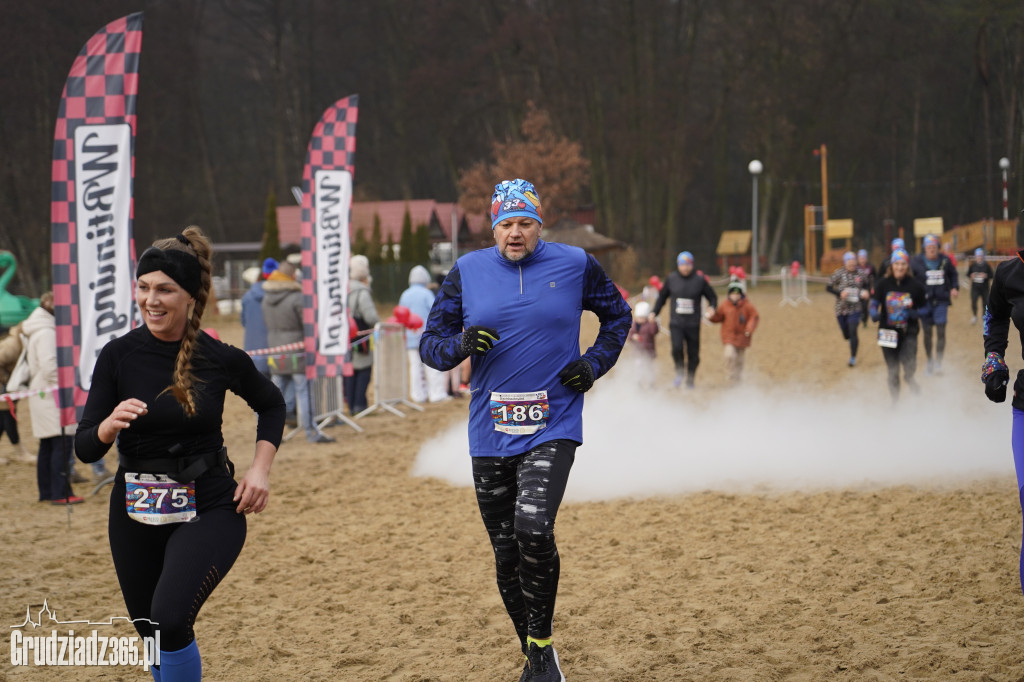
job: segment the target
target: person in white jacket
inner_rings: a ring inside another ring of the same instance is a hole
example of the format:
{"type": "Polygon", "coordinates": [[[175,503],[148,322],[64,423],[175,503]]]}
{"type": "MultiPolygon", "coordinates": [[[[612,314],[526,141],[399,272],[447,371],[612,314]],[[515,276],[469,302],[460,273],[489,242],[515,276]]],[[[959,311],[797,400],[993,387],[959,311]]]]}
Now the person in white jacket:
{"type": "MultiPolygon", "coordinates": [[[[431,402],[442,402],[450,399],[447,389],[447,377],[444,373],[423,364],[419,354],[419,343],[423,328],[406,330],[406,344],[409,368],[409,386],[411,399],[416,403],[431,402]]],[[[399,305],[404,307],[424,321],[428,318],[435,296],[434,292],[428,288],[431,278],[429,271],[423,265],[416,265],[409,273],[409,286],[400,296],[399,305]]]]}
{"type": "Polygon", "coordinates": [[[41,296],[39,305],[22,324],[22,332],[27,338],[27,359],[31,376],[29,388],[34,393],[28,398],[31,417],[33,435],[40,440],[37,458],[37,479],[40,501],[49,501],[55,505],[81,503],[83,498],[73,495],[69,475],[71,471],[70,457],[73,457],[73,440],[76,424],[61,429],[59,412],[53,393],[43,389],[57,385],[56,332],[52,291],[41,296]]]}

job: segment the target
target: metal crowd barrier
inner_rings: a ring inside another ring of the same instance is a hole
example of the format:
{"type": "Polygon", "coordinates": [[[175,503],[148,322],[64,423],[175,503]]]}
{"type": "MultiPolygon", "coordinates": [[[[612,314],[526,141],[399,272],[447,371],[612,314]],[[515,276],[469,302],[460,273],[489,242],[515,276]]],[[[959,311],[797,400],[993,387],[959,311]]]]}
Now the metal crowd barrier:
{"type": "Polygon", "coordinates": [[[359,419],[378,410],[384,410],[403,418],[407,415],[394,406],[401,404],[422,412],[424,408],[408,400],[408,362],[405,344],[405,325],[386,323],[379,323],[374,328],[373,341],[374,345],[373,361],[374,402],[354,417],[359,419]]]}

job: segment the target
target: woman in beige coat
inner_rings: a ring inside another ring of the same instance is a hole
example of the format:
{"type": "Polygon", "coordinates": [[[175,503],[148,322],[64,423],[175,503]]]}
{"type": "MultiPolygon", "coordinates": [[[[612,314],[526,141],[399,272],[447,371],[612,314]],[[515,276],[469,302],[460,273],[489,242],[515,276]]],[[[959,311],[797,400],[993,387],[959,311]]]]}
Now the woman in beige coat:
{"type": "Polygon", "coordinates": [[[76,425],[70,425],[62,431],[59,412],[53,391],[43,391],[57,384],[56,332],[52,292],[46,292],[40,299],[40,304],[22,324],[22,330],[27,338],[27,358],[31,376],[29,387],[34,393],[29,399],[33,435],[39,439],[39,449],[37,457],[37,479],[40,501],[49,501],[53,504],[73,504],[83,502],[82,498],[73,495],[69,478],[73,453],[73,441],[76,425]]]}

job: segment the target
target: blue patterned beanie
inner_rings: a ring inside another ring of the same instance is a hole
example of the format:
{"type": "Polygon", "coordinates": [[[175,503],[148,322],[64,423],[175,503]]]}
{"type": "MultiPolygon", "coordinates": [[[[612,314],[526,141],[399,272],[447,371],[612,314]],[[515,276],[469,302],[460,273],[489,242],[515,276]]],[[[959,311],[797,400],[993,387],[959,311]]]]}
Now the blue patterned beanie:
{"type": "Polygon", "coordinates": [[[491,204],[492,230],[502,221],[511,217],[530,217],[543,225],[541,204],[538,193],[531,182],[521,179],[503,181],[496,185],[491,204]]]}

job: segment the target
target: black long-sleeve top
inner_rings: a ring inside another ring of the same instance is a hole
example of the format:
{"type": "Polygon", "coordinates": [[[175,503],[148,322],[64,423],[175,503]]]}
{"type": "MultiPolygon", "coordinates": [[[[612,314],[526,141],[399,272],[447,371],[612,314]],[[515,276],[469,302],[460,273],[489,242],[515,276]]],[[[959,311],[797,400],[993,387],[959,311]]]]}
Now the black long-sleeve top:
{"type": "Polygon", "coordinates": [[[871,298],[878,303],[879,311],[879,329],[896,329],[901,338],[908,334],[917,334],[919,327],[917,311],[927,303],[925,287],[909,273],[899,281],[893,276],[885,277],[877,282],[871,298]]]}
{"type": "Polygon", "coordinates": [[[665,304],[671,298],[670,326],[685,327],[699,326],[701,319],[700,298],[704,296],[711,308],[717,308],[717,295],[702,272],[698,270],[692,271],[690,275],[684,276],[677,270],[668,274],[653,308],[653,314],[657,316],[665,304]]]}
{"type": "Polygon", "coordinates": [[[121,454],[139,459],[168,457],[168,449],[179,443],[187,456],[216,452],[223,446],[222,421],[226,391],[230,390],[243,398],[258,415],[255,439],[268,441],[276,447],[280,445],[285,419],[285,403],[278,388],[257,370],[250,357],[241,350],[200,333],[193,361],[196,414],[189,418],[170,391],[163,392],[170,385],[180,342],[165,342],[154,337],[144,325],[104,345],[97,359],[87,402],[75,436],[76,455],[84,462],[94,462],[102,457],[112,445],[101,442],[98,436],[99,425],[123,399],[136,398],[147,404],[148,412],[119,433],[116,441],[121,454]]]}
{"type": "Polygon", "coordinates": [[[967,272],[967,276],[971,283],[972,290],[986,290],[989,288],[993,274],[993,270],[991,266],[988,262],[979,263],[973,260],[969,266],[967,272]]]}

